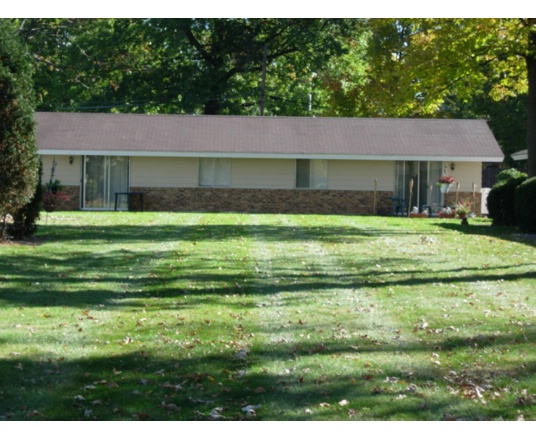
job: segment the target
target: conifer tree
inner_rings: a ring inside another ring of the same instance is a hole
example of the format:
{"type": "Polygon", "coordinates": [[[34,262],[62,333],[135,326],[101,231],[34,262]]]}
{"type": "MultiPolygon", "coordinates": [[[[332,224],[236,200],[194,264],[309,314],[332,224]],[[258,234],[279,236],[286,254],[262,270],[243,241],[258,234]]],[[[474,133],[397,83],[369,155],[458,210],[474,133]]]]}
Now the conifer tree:
{"type": "Polygon", "coordinates": [[[8,214],[12,215],[33,197],[38,178],[39,164],[35,139],[34,106],[31,72],[31,63],[27,51],[20,41],[12,24],[7,20],[0,20],[0,223],[0,240],[5,239],[6,235],[6,221],[8,214]]]}

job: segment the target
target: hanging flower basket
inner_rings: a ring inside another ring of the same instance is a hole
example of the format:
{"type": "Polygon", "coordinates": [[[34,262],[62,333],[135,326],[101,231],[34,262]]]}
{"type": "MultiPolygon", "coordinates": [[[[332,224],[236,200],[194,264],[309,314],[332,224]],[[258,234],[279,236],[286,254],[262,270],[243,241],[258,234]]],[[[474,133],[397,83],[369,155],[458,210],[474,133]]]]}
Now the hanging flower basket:
{"type": "Polygon", "coordinates": [[[52,204],[45,204],[44,203],[43,208],[46,212],[54,212],[56,209],[56,205],[52,204]]]}
{"type": "Polygon", "coordinates": [[[450,191],[451,184],[446,183],[442,183],[440,186],[440,190],[442,194],[448,193],[449,189],[450,191]]]}
{"type": "Polygon", "coordinates": [[[440,189],[441,193],[445,194],[446,193],[448,192],[452,184],[455,183],[455,179],[453,177],[446,175],[442,176],[438,179],[437,185],[440,189]]]}

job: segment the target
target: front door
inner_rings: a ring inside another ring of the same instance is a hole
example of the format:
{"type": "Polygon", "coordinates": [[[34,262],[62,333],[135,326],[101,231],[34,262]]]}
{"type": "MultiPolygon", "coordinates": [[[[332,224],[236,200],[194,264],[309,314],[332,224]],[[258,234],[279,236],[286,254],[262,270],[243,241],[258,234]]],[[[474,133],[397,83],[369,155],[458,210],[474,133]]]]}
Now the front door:
{"type": "Polygon", "coordinates": [[[410,210],[416,206],[420,213],[424,207],[431,209],[433,213],[437,213],[443,205],[443,197],[436,183],[441,174],[442,168],[442,162],[436,161],[396,161],[395,191],[395,197],[401,200],[404,200],[405,208],[410,210]]]}
{"type": "Polygon", "coordinates": [[[95,209],[110,210],[115,208],[115,194],[121,192],[127,192],[129,188],[128,176],[129,162],[128,157],[118,156],[85,156],[84,169],[83,208],[88,209],[95,209]]]}

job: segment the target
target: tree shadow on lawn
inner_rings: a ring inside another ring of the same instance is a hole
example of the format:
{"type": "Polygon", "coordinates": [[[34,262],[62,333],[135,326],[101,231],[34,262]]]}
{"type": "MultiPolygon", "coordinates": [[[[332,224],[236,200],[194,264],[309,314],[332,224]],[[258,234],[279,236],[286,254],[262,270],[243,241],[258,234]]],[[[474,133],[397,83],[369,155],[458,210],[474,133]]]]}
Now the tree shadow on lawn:
{"type": "MultiPolygon", "coordinates": [[[[177,344],[165,354],[155,346],[150,353],[142,346],[136,349],[118,348],[114,354],[69,360],[59,357],[26,357],[22,354],[0,359],[0,420],[313,420],[317,419],[350,420],[443,420],[447,412],[455,417],[474,420],[500,418],[513,421],[520,410],[534,417],[533,403],[521,401],[522,390],[536,372],[536,363],[489,365],[470,364],[458,369],[417,360],[399,367],[382,368],[381,364],[369,365],[367,353],[382,352],[401,359],[414,354],[426,355],[430,349],[427,344],[417,343],[364,346],[355,358],[345,360],[344,373],[329,364],[349,354],[356,355],[355,346],[360,340],[333,341],[319,350],[318,345],[305,341],[297,348],[292,344],[277,344],[253,347],[247,357],[238,360],[234,349],[214,350],[209,354],[203,345],[189,348],[177,344]],[[243,409],[248,405],[257,407],[249,417],[243,409]],[[480,402],[481,398],[490,401],[487,405],[480,402]]],[[[489,341],[496,349],[513,344],[510,336],[501,336],[489,341]]],[[[454,341],[456,349],[463,349],[468,340],[454,341]]]]}
{"type": "Polygon", "coordinates": [[[352,257],[338,259],[336,266],[321,257],[316,260],[309,260],[306,265],[297,265],[294,257],[282,257],[272,260],[269,271],[255,270],[257,262],[253,257],[246,259],[224,255],[200,256],[193,253],[184,261],[178,261],[176,250],[159,252],[123,249],[100,253],[80,251],[51,255],[23,254],[0,260],[0,289],[0,299],[13,304],[44,307],[62,306],[73,307],[90,307],[102,304],[111,306],[134,305],[141,300],[153,297],[164,298],[181,298],[188,295],[188,303],[192,307],[210,300],[215,305],[224,295],[274,295],[282,292],[293,293],[308,292],[313,296],[315,291],[369,289],[387,287],[416,287],[433,283],[455,284],[460,283],[531,280],[536,278],[536,272],[528,270],[522,273],[523,265],[510,265],[482,267],[466,267],[434,271],[430,267],[405,269],[414,263],[411,258],[383,257],[378,267],[378,258],[356,260],[352,257]],[[386,271],[385,266],[394,268],[386,271]]]}
{"type": "MultiPolygon", "coordinates": [[[[192,242],[237,240],[245,237],[258,236],[264,241],[281,241],[290,242],[311,239],[321,242],[343,243],[349,241],[364,241],[376,237],[408,235],[420,235],[421,232],[404,228],[392,228],[386,229],[337,226],[315,226],[267,225],[263,224],[251,225],[200,224],[190,225],[125,225],[120,224],[111,226],[107,225],[99,226],[75,225],[42,225],[39,229],[37,236],[44,241],[51,241],[64,242],[86,240],[102,240],[106,242],[118,242],[125,243],[146,242],[187,241],[192,242]]],[[[435,233],[428,230],[427,234],[435,233]]]]}

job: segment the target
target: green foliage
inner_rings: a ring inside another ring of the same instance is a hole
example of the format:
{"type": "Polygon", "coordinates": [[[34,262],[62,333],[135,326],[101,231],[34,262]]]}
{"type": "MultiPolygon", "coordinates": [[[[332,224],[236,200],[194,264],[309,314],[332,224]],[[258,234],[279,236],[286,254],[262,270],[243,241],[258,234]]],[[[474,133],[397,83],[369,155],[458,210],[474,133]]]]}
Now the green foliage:
{"type": "Polygon", "coordinates": [[[500,182],[505,182],[514,179],[523,178],[527,178],[527,174],[518,170],[514,168],[510,168],[502,171],[497,175],[497,181],[500,182]]]}
{"type": "MultiPolygon", "coordinates": [[[[21,34],[31,47],[37,64],[36,81],[40,110],[110,111],[156,113],[190,113],[257,114],[261,92],[261,75],[266,47],[266,109],[275,114],[307,114],[311,89],[310,77],[332,58],[344,52],[342,37],[348,38],[359,32],[362,20],[321,19],[29,19],[17,21],[21,34]]],[[[317,86],[313,93],[320,93],[317,86]]]]}
{"type": "Polygon", "coordinates": [[[526,180],[517,187],[515,195],[515,210],[517,223],[521,231],[527,233],[536,233],[536,177],[534,177],[526,180]]]}
{"type": "MultiPolygon", "coordinates": [[[[33,113],[33,101],[30,63],[25,47],[19,42],[12,24],[5,20],[0,20],[0,218],[6,218],[7,214],[12,214],[27,203],[33,195],[38,176],[39,164],[35,141],[33,113]]],[[[5,238],[5,221],[1,229],[0,239],[5,238]]]]}
{"type": "Polygon", "coordinates": [[[37,223],[40,217],[43,193],[43,188],[41,183],[42,169],[42,163],[40,163],[39,170],[39,178],[36,185],[34,194],[32,198],[28,203],[13,214],[13,224],[10,225],[9,232],[15,239],[20,240],[30,236],[34,235],[38,227],[37,223]]]}
{"type": "Polygon", "coordinates": [[[493,221],[493,226],[517,226],[516,215],[516,188],[527,179],[527,175],[511,168],[500,173],[500,177],[497,183],[493,187],[488,195],[487,204],[489,216],[493,221]]]}

